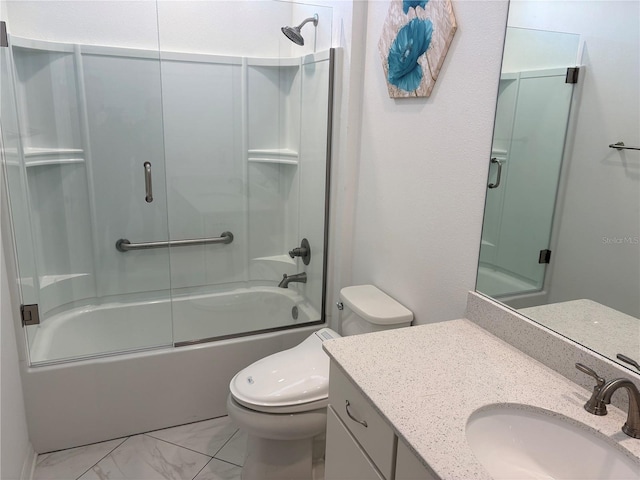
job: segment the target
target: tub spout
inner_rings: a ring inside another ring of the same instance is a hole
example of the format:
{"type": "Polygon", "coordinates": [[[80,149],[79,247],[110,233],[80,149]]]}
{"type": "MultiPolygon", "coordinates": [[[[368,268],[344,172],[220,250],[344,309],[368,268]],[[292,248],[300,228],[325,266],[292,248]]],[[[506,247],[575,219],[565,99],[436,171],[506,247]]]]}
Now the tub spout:
{"type": "Polygon", "coordinates": [[[283,288],[288,288],[289,283],[297,282],[300,283],[307,283],[307,276],[306,272],[296,274],[287,276],[289,275],[284,274],[282,279],[278,286],[278,287],[283,288]]]}

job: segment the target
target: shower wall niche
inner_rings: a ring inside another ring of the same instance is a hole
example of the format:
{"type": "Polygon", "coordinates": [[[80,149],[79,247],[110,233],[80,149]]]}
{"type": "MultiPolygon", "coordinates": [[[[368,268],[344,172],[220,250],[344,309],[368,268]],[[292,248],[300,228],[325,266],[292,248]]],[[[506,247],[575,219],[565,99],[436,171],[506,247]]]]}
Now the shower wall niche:
{"type": "MultiPolygon", "coordinates": [[[[293,58],[254,58],[61,43],[11,37],[15,92],[22,152],[8,170],[24,303],[37,303],[42,324],[27,327],[33,364],[57,361],[39,341],[60,315],[74,309],[92,309],[102,305],[155,301],[153,336],[138,336],[140,343],[113,344],[78,353],[77,357],[165,346],[234,334],[217,329],[215,319],[197,339],[186,321],[199,300],[170,303],[161,300],[264,286],[275,287],[283,275],[307,270],[309,283],[290,285],[316,313],[307,317],[315,323],[321,320],[324,271],[325,207],[328,107],[317,98],[329,98],[330,51],[293,58]],[[227,245],[204,245],[123,252],[115,248],[119,238],[138,243],[218,237],[224,232],[233,232],[233,242],[227,245]],[[313,247],[313,264],[307,268],[288,254],[306,236],[313,247]],[[144,163],[151,162],[153,202],[146,202],[144,163]],[[16,215],[18,206],[23,205],[24,214],[16,215]]],[[[283,319],[274,319],[275,323],[258,326],[256,331],[279,327],[283,319]]]]}

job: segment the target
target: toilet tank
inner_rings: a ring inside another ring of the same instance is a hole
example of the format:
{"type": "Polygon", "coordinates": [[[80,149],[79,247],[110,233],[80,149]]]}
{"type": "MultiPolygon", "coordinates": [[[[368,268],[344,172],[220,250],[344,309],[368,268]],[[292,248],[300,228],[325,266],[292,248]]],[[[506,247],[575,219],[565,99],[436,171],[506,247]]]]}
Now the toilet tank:
{"type": "Polygon", "coordinates": [[[343,308],[340,313],[341,330],[343,336],[380,331],[396,328],[406,327],[410,325],[413,319],[413,313],[394,299],[373,285],[347,286],[340,291],[340,298],[343,308]]]}

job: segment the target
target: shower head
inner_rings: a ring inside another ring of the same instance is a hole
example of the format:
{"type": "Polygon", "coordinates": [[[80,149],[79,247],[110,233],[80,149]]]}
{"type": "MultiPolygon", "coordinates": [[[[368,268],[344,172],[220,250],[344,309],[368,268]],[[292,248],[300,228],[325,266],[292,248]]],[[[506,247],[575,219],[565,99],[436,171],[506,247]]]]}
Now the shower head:
{"type": "Polygon", "coordinates": [[[287,26],[281,28],[281,30],[286,37],[297,45],[304,46],[304,39],[301,34],[301,29],[305,24],[312,21],[314,26],[317,26],[318,22],[318,16],[316,13],[314,16],[306,19],[299,25],[295,27],[287,26]]]}

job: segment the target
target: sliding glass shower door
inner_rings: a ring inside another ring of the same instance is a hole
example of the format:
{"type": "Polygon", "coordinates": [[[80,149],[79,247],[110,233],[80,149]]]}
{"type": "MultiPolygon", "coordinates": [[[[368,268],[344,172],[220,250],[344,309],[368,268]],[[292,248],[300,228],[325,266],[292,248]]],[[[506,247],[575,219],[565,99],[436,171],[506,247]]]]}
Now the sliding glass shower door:
{"type": "Polygon", "coordinates": [[[166,156],[169,235],[172,242],[195,238],[214,238],[230,231],[234,241],[224,245],[200,245],[170,248],[174,338],[176,346],[322,322],[324,288],[327,151],[332,8],[286,2],[243,1],[185,2],[158,2],[162,67],[162,91],[166,156]],[[317,14],[319,24],[304,30],[305,46],[295,45],[281,33],[281,26],[294,25],[317,14]],[[310,243],[310,260],[306,262],[288,253],[299,247],[304,238],[310,243]],[[284,276],[303,274],[306,283],[295,281],[278,287],[284,276]]]}
{"type": "Polygon", "coordinates": [[[324,313],[332,66],[332,8],[275,1],[83,2],[19,0],[7,2],[9,48],[2,49],[3,99],[3,140],[24,313],[31,365],[42,365],[111,354],[174,346],[323,323],[324,313]],[[318,17],[304,29],[305,45],[293,44],[280,28],[318,17]]]}

